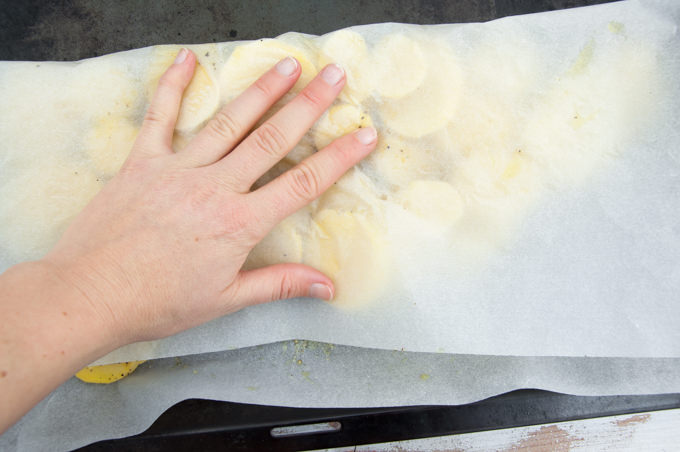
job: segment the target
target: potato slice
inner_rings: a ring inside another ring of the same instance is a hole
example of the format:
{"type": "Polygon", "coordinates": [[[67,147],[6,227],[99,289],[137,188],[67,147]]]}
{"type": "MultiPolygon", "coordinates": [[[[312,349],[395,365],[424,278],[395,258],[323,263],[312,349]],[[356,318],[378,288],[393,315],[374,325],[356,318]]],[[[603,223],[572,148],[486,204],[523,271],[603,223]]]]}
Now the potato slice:
{"type": "Polygon", "coordinates": [[[309,207],[307,207],[286,218],[270,231],[268,235],[256,245],[254,249],[250,252],[245,265],[247,269],[259,268],[280,263],[298,263],[302,262],[303,254],[303,235],[309,227],[310,217],[309,207]]]}
{"type": "Polygon", "coordinates": [[[134,372],[139,365],[146,361],[132,361],[128,362],[120,363],[96,366],[86,367],[79,371],[75,376],[82,381],[87,383],[104,384],[109,384],[122,379],[134,372]]]}
{"type": "Polygon", "coordinates": [[[442,42],[430,42],[427,47],[423,46],[423,50],[430,68],[423,82],[415,89],[407,95],[396,99],[385,99],[379,106],[380,116],[385,125],[390,128],[392,132],[410,138],[418,138],[429,134],[444,127],[455,114],[458,108],[458,101],[462,87],[462,76],[457,62],[450,49],[442,42]]]}
{"type": "Polygon", "coordinates": [[[303,49],[276,39],[262,39],[250,43],[237,46],[232,53],[220,72],[219,83],[223,101],[230,101],[243,91],[262,75],[270,69],[279,61],[289,56],[296,58],[301,66],[301,75],[292,90],[293,93],[297,93],[310,82],[317,72],[316,68],[313,62],[314,58],[303,49]]]}
{"type": "Polygon", "coordinates": [[[312,131],[316,148],[320,150],[327,146],[334,140],[359,128],[371,126],[373,125],[370,115],[358,107],[348,104],[341,104],[332,107],[318,120],[312,131]]]}
{"type": "Polygon", "coordinates": [[[334,281],[335,293],[333,304],[343,308],[356,308],[377,299],[385,289],[388,267],[387,249],[382,228],[367,213],[347,207],[343,209],[322,209],[313,216],[311,235],[304,249],[304,263],[319,269],[334,281]]]}
{"type": "Polygon", "coordinates": [[[397,33],[387,35],[378,42],[372,52],[373,84],[376,91],[384,98],[401,98],[410,94],[424,83],[428,72],[430,63],[421,48],[419,42],[403,34],[397,33]]]}
{"type": "Polygon", "coordinates": [[[331,63],[339,64],[346,72],[346,84],[338,99],[349,103],[357,104],[367,97],[372,87],[370,80],[370,73],[367,69],[367,60],[368,52],[364,38],[356,32],[349,30],[340,30],[321,37],[319,56],[319,69],[331,63]]]}
{"type": "Polygon", "coordinates": [[[401,139],[389,135],[380,138],[376,149],[365,161],[372,166],[378,179],[390,185],[395,189],[407,187],[410,182],[417,179],[437,179],[445,177],[447,169],[446,156],[437,148],[424,141],[409,141],[401,139]]]}

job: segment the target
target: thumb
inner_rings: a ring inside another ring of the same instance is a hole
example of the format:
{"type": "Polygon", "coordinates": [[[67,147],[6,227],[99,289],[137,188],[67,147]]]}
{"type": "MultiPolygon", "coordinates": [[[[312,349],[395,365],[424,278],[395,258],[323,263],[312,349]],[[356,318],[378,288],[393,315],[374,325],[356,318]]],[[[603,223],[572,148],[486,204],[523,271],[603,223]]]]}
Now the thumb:
{"type": "Polygon", "coordinates": [[[309,297],[331,301],[334,292],[332,280],[319,271],[307,265],[287,263],[274,265],[252,270],[242,271],[238,274],[236,282],[233,286],[237,290],[232,295],[242,307],[282,299],[301,297],[309,297]]]}

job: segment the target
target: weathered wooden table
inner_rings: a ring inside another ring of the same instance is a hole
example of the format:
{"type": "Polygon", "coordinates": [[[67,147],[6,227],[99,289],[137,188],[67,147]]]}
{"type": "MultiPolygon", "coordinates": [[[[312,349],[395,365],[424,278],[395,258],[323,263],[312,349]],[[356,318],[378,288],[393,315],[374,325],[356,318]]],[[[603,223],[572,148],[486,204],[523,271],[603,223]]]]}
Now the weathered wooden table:
{"type": "Polygon", "coordinates": [[[401,451],[454,451],[458,452],[489,451],[553,451],[564,452],[573,450],[620,451],[680,451],[680,409],[672,409],[628,415],[615,416],[515,428],[385,443],[329,449],[324,450],[336,452],[401,451]]]}

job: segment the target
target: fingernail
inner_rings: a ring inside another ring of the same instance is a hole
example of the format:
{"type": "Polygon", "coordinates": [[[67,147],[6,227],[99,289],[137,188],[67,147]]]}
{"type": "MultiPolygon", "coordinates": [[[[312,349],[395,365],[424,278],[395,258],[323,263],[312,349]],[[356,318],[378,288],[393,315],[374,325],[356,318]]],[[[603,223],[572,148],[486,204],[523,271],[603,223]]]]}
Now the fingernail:
{"type": "Polygon", "coordinates": [[[275,67],[277,72],[281,75],[287,77],[292,75],[296,71],[297,67],[297,61],[291,57],[287,57],[277,63],[275,67]]]}
{"type": "Polygon", "coordinates": [[[357,140],[366,145],[370,144],[376,140],[377,134],[376,130],[372,127],[364,127],[355,132],[355,136],[357,140]]]}
{"type": "Polygon", "coordinates": [[[344,75],[344,70],[339,66],[335,64],[330,64],[323,69],[321,73],[322,78],[328,85],[333,86],[337,85],[340,82],[344,75]]]}
{"type": "Polygon", "coordinates": [[[321,300],[330,301],[332,298],[332,291],[330,287],[324,284],[320,283],[313,283],[310,287],[309,292],[309,296],[312,298],[323,299],[321,300]]]}
{"type": "Polygon", "coordinates": [[[176,64],[174,65],[180,64],[185,61],[186,58],[188,54],[188,50],[184,48],[182,48],[176,57],[173,64],[176,64]]]}

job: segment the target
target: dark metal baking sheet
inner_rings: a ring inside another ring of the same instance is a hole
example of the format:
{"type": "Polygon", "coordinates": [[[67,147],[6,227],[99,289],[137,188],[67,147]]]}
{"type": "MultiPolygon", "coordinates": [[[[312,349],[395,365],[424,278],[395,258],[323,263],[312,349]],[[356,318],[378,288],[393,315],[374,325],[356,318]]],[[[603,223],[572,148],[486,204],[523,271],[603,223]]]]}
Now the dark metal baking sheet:
{"type": "Polygon", "coordinates": [[[589,397],[567,395],[538,390],[518,390],[470,404],[455,406],[431,406],[349,409],[305,409],[242,404],[193,399],[184,401],[170,408],[145,432],[128,438],[98,442],[80,449],[89,452],[119,451],[202,450],[221,450],[240,451],[257,450],[288,451],[339,447],[481,431],[658,410],[680,408],[680,394],[589,397]],[[338,423],[339,430],[282,437],[272,437],[272,429],[294,425],[322,424],[338,423]]]}

